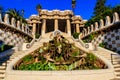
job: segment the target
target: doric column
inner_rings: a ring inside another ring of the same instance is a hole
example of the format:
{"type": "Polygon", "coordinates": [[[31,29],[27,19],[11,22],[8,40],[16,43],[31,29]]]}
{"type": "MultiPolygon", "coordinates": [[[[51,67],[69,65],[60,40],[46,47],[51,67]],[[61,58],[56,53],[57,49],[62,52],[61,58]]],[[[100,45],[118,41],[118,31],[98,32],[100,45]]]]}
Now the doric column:
{"type": "Polygon", "coordinates": [[[43,19],[42,30],[41,32],[43,32],[40,34],[44,35],[46,30],[46,19],[43,19]]]}
{"type": "Polygon", "coordinates": [[[55,19],[54,28],[54,30],[58,30],[58,19],[55,19]]]}
{"type": "Polygon", "coordinates": [[[33,23],[33,29],[32,27],[33,36],[35,39],[36,29],[36,23],[33,23]]]}
{"type": "Polygon", "coordinates": [[[76,32],[79,33],[80,32],[79,23],[76,23],[76,32]]]}
{"type": "Polygon", "coordinates": [[[71,26],[70,21],[71,20],[67,19],[67,32],[71,37],[71,26]]]}

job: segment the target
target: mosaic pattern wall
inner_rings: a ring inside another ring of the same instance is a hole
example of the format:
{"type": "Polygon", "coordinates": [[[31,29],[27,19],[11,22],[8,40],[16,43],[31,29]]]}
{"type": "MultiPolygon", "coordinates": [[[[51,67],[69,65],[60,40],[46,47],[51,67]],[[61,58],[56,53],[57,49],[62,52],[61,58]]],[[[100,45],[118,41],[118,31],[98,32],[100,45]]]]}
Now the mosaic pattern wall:
{"type": "Polygon", "coordinates": [[[116,29],[102,34],[101,34],[92,41],[93,44],[96,45],[94,44],[98,45],[103,42],[106,43],[107,43],[106,49],[107,48],[113,51],[120,53],[120,29],[116,29]]]}
{"type": "Polygon", "coordinates": [[[12,45],[18,47],[20,47],[23,43],[24,41],[25,43],[25,39],[23,35],[22,37],[20,33],[15,33],[14,35],[14,32],[10,31],[5,31],[1,29],[0,30],[0,40],[4,42],[5,44],[12,45]]]}

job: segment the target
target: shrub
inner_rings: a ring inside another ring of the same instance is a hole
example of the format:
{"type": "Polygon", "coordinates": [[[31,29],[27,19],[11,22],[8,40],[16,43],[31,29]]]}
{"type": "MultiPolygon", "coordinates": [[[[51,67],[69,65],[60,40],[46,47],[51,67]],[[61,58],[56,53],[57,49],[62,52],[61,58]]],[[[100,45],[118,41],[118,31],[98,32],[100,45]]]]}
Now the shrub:
{"type": "Polygon", "coordinates": [[[79,37],[79,34],[81,33],[73,33],[73,37],[76,39],[80,38],[79,37]]]}
{"type": "Polygon", "coordinates": [[[106,48],[107,43],[102,42],[102,43],[99,44],[100,47],[106,48]]]}
{"type": "Polygon", "coordinates": [[[3,52],[7,50],[12,48],[14,46],[10,45],[2,44],[0,47],[0,52],[3,52]]]}

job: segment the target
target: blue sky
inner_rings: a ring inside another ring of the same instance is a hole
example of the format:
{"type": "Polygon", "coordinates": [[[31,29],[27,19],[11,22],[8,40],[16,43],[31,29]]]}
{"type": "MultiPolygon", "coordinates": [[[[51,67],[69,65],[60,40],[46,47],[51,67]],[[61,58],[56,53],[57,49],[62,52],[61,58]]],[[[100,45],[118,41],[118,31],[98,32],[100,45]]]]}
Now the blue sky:
{"type": "MultiPolygon", "coordinates": [[[[37,14],[36,8],[35,8],[37,4],[41,3],[40,4],[42,5],[43,9],[53,10],[54,9],[64,10],[69,9],[67,10],[72,10],[71,5],[71,0],[0,0],[0,5],[2,5],[5,9],[10,8],[16,8],[18,10],[24,9],[25,11],[24,17],[27,18],[29,18],[31,14],[37,14]]],[[[77,2],[75,10],[75,15],[79,15],[84,19],[88,19],[92,16],[93,10],[95,6],[96,0],[76,0],[77,2]]],[[[120,4],[120,0],[107,0],[107,1],[106,5],[110,5],[109,4],[113,6],[120,4]]]]}

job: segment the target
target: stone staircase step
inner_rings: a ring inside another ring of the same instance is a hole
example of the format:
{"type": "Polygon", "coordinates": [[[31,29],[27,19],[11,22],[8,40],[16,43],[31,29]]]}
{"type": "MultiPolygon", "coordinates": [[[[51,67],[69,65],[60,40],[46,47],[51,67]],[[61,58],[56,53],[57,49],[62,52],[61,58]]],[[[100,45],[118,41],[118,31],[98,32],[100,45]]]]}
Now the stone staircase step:
{"type": "Polygon", "coordinates": [[[118,63],[113,63],[113,67],[115,65],[118,65],[118,63]]]}
{"type": "Polygon", "coordinates": [[[4,77],[0,77],[0,80],[5,80],[4,77]]]}
{"type": "Polygon", "coordinates": [[[120,64],[116,64],[115,66],[114,64],[114,68],[120,68],[120,64]]]}
{"type": "Polygon", "coordinates": [[[113,59],[113,61],[118,61],[120,65],[120,59],[113,59]]]}
{"type": "Polygon", "coordinates": [[[117,76],[115,80],[120,80],[120,77],[117,76]]]}
{"type": "Polygon", "coordinates": [[[110,79],[113,80],[120,80],[120,78],[116,78],[114,79],[110,79]]]}
{"type": "Polygon", "coordinates": [[[7,63],[11,62],[11,60],[8,60],[7,63]]]}
{"type": "Polygon", "coordinates": [[[115,72],[119,72],[120,74],[120,69],[115,69],[115,72]]]}
{"type": "Polygon", "coordinates": [[[6,62],[4,62],[0,64],[2,65],[0,66],[6,66],[6,62]]]}
{"type": "Polygon", "coordinates": [[[120,57],[113,57],[111,58],[116,59],[120,60],[120,57]]]}
{"type": "Polygon", "coordinates": [[[116,61],[113,61],[113,64],[120,64],[120,62],[116,61]]]}
{"type": "Polygon", "coordinates": [[[0,70],[0,74],[1,74],[5,73],[5,70],[0,70]]]}
{"type": "Polygon", "coordinates": [[[0,74],[0,80],[4,79],[5,75],[6,74],[0,74]]]}
{"type": "Polygon", "coordinates": [[[115,75],[120,77],[120,73],[117,74],[115,75]]]}
{"type": "Polygon", "coordinates": [[[0,66],[0,70],[5,70],[6,69],[5,66],[0,66]]]}

